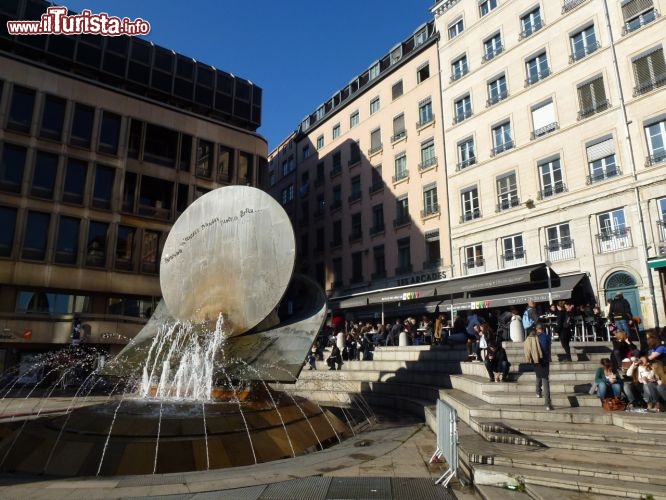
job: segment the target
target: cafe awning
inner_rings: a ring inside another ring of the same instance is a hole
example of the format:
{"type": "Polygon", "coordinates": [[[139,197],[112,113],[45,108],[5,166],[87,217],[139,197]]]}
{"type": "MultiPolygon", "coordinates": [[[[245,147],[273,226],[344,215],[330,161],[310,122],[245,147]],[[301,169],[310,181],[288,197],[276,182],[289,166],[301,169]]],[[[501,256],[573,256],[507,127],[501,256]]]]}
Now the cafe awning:
{"type": "Polygon", "coordinates": [[[660,258],[656,258],[648,259],[648,267],[652,269],[666,268],[666,257],[662,257],[660,258]]]}

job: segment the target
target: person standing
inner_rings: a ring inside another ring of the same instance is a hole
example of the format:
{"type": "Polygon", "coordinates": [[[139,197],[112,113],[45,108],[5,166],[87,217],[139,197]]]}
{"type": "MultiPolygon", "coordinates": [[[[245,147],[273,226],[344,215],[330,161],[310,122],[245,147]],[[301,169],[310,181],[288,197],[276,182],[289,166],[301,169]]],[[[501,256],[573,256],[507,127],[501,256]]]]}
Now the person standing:
{"type": "Polygon", "coordinates": [[[565,353],[565,361],[572,361],[571,354],[570,343],[574,335],[575,321],[574,317],[575,313],[574,308],[575,310],[574,304],[570,301],[560,301],[557,305],[557,328],[559,339],[565,353]]]}
{"type": "Polygon", "coordinates": [[[539,399],[543,397],[546,410],[554,410],[551,401],[549,378],[549,369],[551,350],[551,341],[550,337],[545,331],[543,324],[539,322],[526,339],[524,345],[524,349],[525,361],[533,365],[536,378],[536,395],[539,399]]]}
{"type": "Polygon", "coordinates": [[[618,292],[611,303],[609,312],[611,321],[615,323],[616,328],[630,334],[630,327],[633,323],[633,317],[629,303],[623,296],[622,292],[618,292]]]}
{"type": "Polygon", "coordinates": [[[402,330],[402,323],[398,317],[395,322],[389,331],[387,336],[385,345],[387,346],[391,345],[392,346],[396,345],[396,341],[397,341],[402,330]]]}

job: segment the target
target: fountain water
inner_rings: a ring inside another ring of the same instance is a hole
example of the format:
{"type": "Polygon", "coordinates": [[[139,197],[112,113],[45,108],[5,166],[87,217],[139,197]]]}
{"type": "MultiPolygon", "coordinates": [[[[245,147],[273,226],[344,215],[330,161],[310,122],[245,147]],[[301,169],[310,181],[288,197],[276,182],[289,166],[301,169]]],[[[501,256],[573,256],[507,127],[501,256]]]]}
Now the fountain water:
{"type": "MultiPolygon", "coordinates": [[[[166,241],[161,262],[160,279],[164,298],[145,327],[129,345],[96,375],[103,377],[107,388],[124,387],[122,394],[111,394],[108,402],[75,410],[68,408],[59,416],[39,419],[19,425],[0,442],[1,470],[63,475],[106,475],[163,473],[237,466],[296,456],[334,444],[349,432],[349,426],[329,411],[302,398],[271,388],[271,383],[294,382],[326,314],[326,298],[320,287],[308,278],[292,274],[295,253],[293,232],[287,215],[273,198],[255,188],[232,186],[210,192],[194,202],[175,223],[166,241]]],[[[99,381],[91,379],[91,383],[79,390],[84,398],[99,381]]]]}

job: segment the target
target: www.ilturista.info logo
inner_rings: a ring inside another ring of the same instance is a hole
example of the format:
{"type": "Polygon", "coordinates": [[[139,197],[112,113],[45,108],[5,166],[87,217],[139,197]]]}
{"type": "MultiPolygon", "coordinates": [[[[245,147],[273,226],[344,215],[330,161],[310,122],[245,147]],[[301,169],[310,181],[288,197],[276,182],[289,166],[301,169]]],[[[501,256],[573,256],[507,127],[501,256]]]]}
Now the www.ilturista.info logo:
{"type": "Polygon", "coordinates": [[[61,6],[47,7],[47,12],[43,14],[39,20],[26,21],[28,20],[7,21],[7,28],[10,35],[29,35],[62,34],[67,35],[88,34],[108,36],[117,36],[126,35],[130,36],[145,35],[150,32],[150,23],[139,18],[132,21],[128,18],[121,18],[114,16],[110,16],[106,13],[94,14],[89,10],[83,10],[81,14],[68,15],[68,8],[61,6]]]}

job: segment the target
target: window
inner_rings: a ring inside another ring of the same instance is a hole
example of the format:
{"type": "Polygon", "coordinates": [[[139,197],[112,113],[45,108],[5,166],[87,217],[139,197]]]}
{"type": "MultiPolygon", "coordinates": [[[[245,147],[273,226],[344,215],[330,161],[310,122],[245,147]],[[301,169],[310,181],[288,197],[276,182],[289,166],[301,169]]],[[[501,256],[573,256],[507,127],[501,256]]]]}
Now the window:
{"type": "Polygon", "coordinates": [[[26,149],[22,147],[12,145],[5,143],[2,152],[2,158],[0,164],[0,190],[15,193],[20,193],[24,175],[26,156],[26,149]]]}
{"type": "MultiPolygon", "coordinates": [[[[334,220],[332,226],[332,246],[335,247],[342,245],[342,224],[341,220],[334,220]]],[[[323,243],[322,248],[323,250],[323,243]]]]}
{"type": "Polygon", "coordinates": [[[402,226],[410,222],[409,210],[408,195],[403,195],[396,199],[396,218],[394,222],[394,227],[402,226]]]}
{"type": "Polygon", "coordinates": [[[577,61],[581,59],[595,51],[599,48],[599,44],[597,40],[594,25],[590,25],[571,36],[570,40],[572,52],[570,58],[570,63],[577,61]]]}
{"type": "Polygon", "coordinates": [[[520,39],[528,37],[540,29],[543,25],[541,17],[540,7],[537,7],[525,15],[520,18],[521,26],[521,30],[520,39]]]}
{"type": "Polygon", "coordinates": [[[437,164],[437,159],[435,155],[435,147],[433,139],[429,139],[421,144],[421,162],[419,165],[419,170],[424,170],[434,166],[437,164]]]}
{"type": "Polygon", "coordinates": [[[479,272],[483,271],[485,266],[485,262],[483,254],[483,248],[481,244],[478,244],[465,247],[464,252],[465,263],[464,264],[465,268],[469,271],[479,272]]]}
{"type": "Polygon", "coordinates": [[[219,145],[218,152],[218,160],[217,178],[219,183],[227,183],[232,181],[234,170],[234,150],[223,145],[219,145]]]}
{"type": "Polygon", "coordinates": [[[657,122],[644,127],[649,153],[646,163],[649,166],[666,161],[666,119],[663,119],[657,122]]]}
{"type": "Polygon", "coordinates": [[[89,227],[87,241],[86,265],[96,267],[104,267],[106,263],[106,249],[108,233],[108,223],[91,221],[89,227]]]}
{"type": "Polygon", "coordinates": [[[120,133],[121,121],[121,117],[118,115],[107,111],[103,111],[102,116],[98,149],[99,151],[113,155],[117,154],[120,133]]]}
{"type": "Polygon", "coordinates": [[[332,178],[333,177],[341,172],[341,164],[342,166],[341,157],[341,153],[342,152],[338,151],[332,154],[332,169],[330,174],[332,178]]]}
{"type": "Polygon", "coordinates": [[[542,52],[536,56],[526,61],[526,69],[527,75],[526,82],[526,86],[531,85],[549,76],[550,72],[546,53],[542,52]]]}
{"type": "Polygon", "coordinates": [[[286,205],[294,200],[294,188],[293,184],[289,184],[286,188],[282,189],[281,195],[281,199],[282,205],[286,205]]]}
{"type": "Polygon", "coordinates": [[[48,199],[53,199],[55,181],[58,165],[58,155],[47,153],[41,151],[37,151],[35,161],[34,170],[30,194],[37,197],[48,199]]]}
{"type": "Polygon", "coordinates": [[[282,177],[286,176],[295,170],[295,161],[293,155],[291,155],[287,160],[283,161],[282,166],[282,177]]]}
{"type": "Polygon", "coordinates": [[[500,176],[496,179],[497,195],[497,212],[509,209],[518,206],[520,202],[519,202],[517,185],[516,174],[512,171],[511,173],[500,176]]]}
{"type": "Polygon", "coordinates": [[[318,151],[324,147],[324,137],[325,136],[322,135],[318,136],[316,142],[316,147],[318,151]]]}
{"type": "Polygon", "coordinates": [[[380,279],[386,277],[385,251],[384,245],[378,245],[373,247],[373,267],[374,271],[371,277],[373,279],[380,279]]]}
{"type": "Polygon", "coordinates": [[[402,44],[400,44],[394,48],[390,53],[390,64],[393,65],[400,61],[402,57],[402,44]]]}
{"type": "MultiPolygon", "coordinates": [[[[191,171],[190,170],[191,158],[193,140],[191,136],[186,134],[181,134],[180,164],[179,165],[180,170],[187,172],[191,171]]],[[[221,146],[220,145],[220,155],[225,147],[221,146]]],[[[222,161],[222,160],[218,158],[218,161],[222,161]]]]}
{"type": "Polygon", "coordinates": [[[82,104],[76,103],[74,109],[71,129],[70,142],[73,145],[85,148],[90,148],[94,118],[94,108],[82,104]]]}
{"type": "Polygon", "coordinates": [[[238,157],[238,183],[241,185],[254,185],[254,157],[251,153],[239,152],[238,157]]]}
{"type": "Polygon", "coordinates": [[[58,232],[55,254],[55,262],[62,264],[76,264],[78,254],[80,227],[80,220],[76,218],[61,216],[59,221],[58,232]]]}
{"type": "Polygon", "coordinates": [[[335,125],[334,125],[332,129],[332,139],[334,140],[339,137],[340,137],[341,128],[339,123],[335,125]]]}
{"type": "Polygon", "coordinates": [[[99,165],[97,165],[95,169],[95,177],[94,181],[92,206],[96,208],[109,210],[111,207],[111,203],[114,185],[115,175],[115,168],[99,165]]]}
{"type": "Polygon", "coordinates": [[[425,43],[428,37],[427,28],[424,28],[418,32],[414,35],[414,47],[418,47],[424,43],[425,43]]]}
{"type": "Polygon", "coordinates": [[[349,145],[350,147],[350,155],[349,166],[353,166],[357,164],[361,161],[360,145],[358,141],[351,141],[349,145]]]}
{"type": "Polygon", "coordinates": [[[350,115],[350,128],[352,128],[358,125],[359,123],[359,113],[357,110],[350,115]]]}
{"type": "Polygon", "coordinates": [[[24,232],[24,237],[22,251],[22,259],[42,261],[45,260],[50,222],[50,214],[33,211],[29,211],[26,223],[26,229],[24,232]]]}
{"type": "Polygon", "coordinates": [[[462,213],[461,222],[464,222],[479,218],[481,217],[480,204],[479,206],[478,188],[475,186],[462,192],[461,197],[462,213]]]}
{"type": "Polygon", "coordinates": [[[350,183],[350,194],[349,201],[351,202],[355,201],[360,200],[362,195],[361,186],[361,175],[357,175],[352,177],[350,183]]]}
{"type": "Polygon", "coordinates": [[[482,17],[486,15],[497,7],[497,0],[482,0],[479,4],[479,13],[480,17],[482,17]]]}
{"type": "Polygon", "coordinates": [[[401,80],[392,85],[392,100],[394,100],[403,95],[403,81],[401,80]]]}
{"type": "Polygon", "coordinates": [[[439,229],[436,229],[425,232],[425,260],[423,265],[423,269],[439,268],[442,264],[440,242],[439,229]]]}
{"type": "Polygon", "coordinates": [[[143,235],[142,242],[141,265],[141,271],[145,273],[154,274],[158,273],[160,256],[161,251],[160,246],[161,234],[158,232],[145,230],[143,235]]]}
{"type": "Polygon", "coordinates": [[[392,182],[397,182],[402,180],[408,178],[408,172],[406,158],[406,153],[403,152],[396,156],[394,162],[395,170],[395,174],[392,182]]]}
{"type": "Polygon", "coordinates": [[[381,203],[372,207],[372,226],[370,230],[371,235],[383,232],[385,228],[383,204],[381,203]]]}
{"type": "Polygon", "coordinates": [[[422,214],[421,213],[422,218],[439,213],[439,208],[437,196],[437,191],[435,183],[423,186],[423,204],[424,208],[422,214]]]}
{"type": "Polygon", "coordinates": [[[513,236],[502,239],[503,259],[505,263],[511,263],[513,264],[524,263],[525,255],[523,244],[523,239],[522,235],[515,235],[513,236]]]}
{"type": "Polygon", "coordinates": [[[378,77],[380,72],[380,67],[379,63],[375,63],[374,65],[369,68],[368,76],[369,80],[372,80],[378,77]]]}
{"type": "Polygon", "coordinates": [[[394,142],[406,137],[405,123],[404,118],[404,114],[401,114],[393,118],[393,135],[391,139],[393,143],[394,142]]]}
{"type": "Polygon", "coordinates": [[[195,168],[195,172],[197,176],[202,178],[211,179],[213,174],[214,156],[213,144],[210,142],[202,139],[198,139],[197,154],[195,168]]]}
{"type": "Polygon", "coordinates": [[[343,266],[342,259],[339,257],[332,259],[332,276],[331,287],[334,288],[342,286],[343,282],[343,266]]]}
{"type": "Polygon", "coordinates": [[[571,259],[575,257],[571,236],[569,223],[563,223],[545,228],[546,232],[547,244],[546,249],[548,253],[548,260],[554,261],[571,259]]]}
{"type": "Polygon", "coordinates": [[[307,159],[310,155],[310,146],[311,145],[307,144],[302,147],[302,158],[303,160],[307,159]]]}
{"type": "Polygon", "coordinates": [[[616,164],[614,142],[612,137],[611,136],[586,147],[589,172],[587,180],[588,185],[620,174],[619,168],[616,164]]]}
{"type": "MultiPolygon", "coordinates": [[[[658,218],[657,223],[660,227],[660,233],[659,240],[662,242],[666,242],[666,198],[663,198],[657,201],[658,213],[658,218]]],[[[2,248],[2,236],[0,236],[0,252],[2,248]]],[[[2,220],[2,215],[0,212],[0,223],[2,220]]]]}
{"type": "Polygon", "coordinates": [[[476,163],[474,139],[470,137],[458,143],[457,148],[458,154],[458,158],[457,171],[468,167],[476,163]]]}
{"type": "Polygon", "coordinates": [[[458,123],[473,115],[472,114],[471,98],[469,94],[468,94],[454,101],[454,123],[458,123]]]}
{"type": "Polygon", "coordinates": [[[506,79],[505,75],[502,75],[490,81],[487,85],[488,93],[488,98],[487,105],[490,106],[499,102],[507,97],[508,95],[506,79]]]}
{"type": "Polygon", "coordinates": [[[538,163],[539,179],[540,179],[541,189],[537,197],[541,199],[555,195],[566,191],[566,187],[563,181],[563,177],[560,160],[559,156],[549,159],[543,160],[538,163]]]}
{"type": "Polygon", "coordinates": [[[577,89],[578,94],[579,106],[578,119],[584,119],[609,108],[610,104],[606,97],[603,78],[600,76],[588,82],[579,85],[577,89]]]}
{"type": "Polygon", "coordinates": [[[87,162],[68,157],[66,167],[62,199],[63,202],[81,205],[83,204],[88,168],[87,162]]]}
{"type": "Polygon", "coordinates": [[[371,115],[379,111],[380,107],[380,101],[379,97],[375,97],[377,98],[372,99],[370,103],[370,113],[371,115]]]}
{"type": "Polygon", "coordinates": [[[623,208],[603,213],[598,215],[599,233],[598,237],[600,244],[600,252],[605,253],[619,250],[631,246],[629,227],[627,227],[623,208]]]}
{"type": "Polygon", "coordinates": [[[382,150],[381,129],[377,128],[371,132],[370,141],[371,145],[368,153],[371,155],[376,153],[382,150]]]}
{"type": "Polygon", "coordinates": [[[334,186],[332,190],[332,198],[331,210],[339,209],[341,207],[342,203],[341,185],[337,184],[339,185],[334,186]]]}
{"type": "Polygon", "coordinates": [[[663,49],[660,47],[646,54],[639,57],[633,60],[633,67],[636,84],[633,94],[635,96],[643,94],[665,85],[666,83],[666,64],[664,58],[663,49]]]}
{"type": "Polygon", "coordinates": [[[658,16],[658,14],[654,7],[652,0],[631,0],[622,4],[622,10],[624,23],[623,34],[630,33],[655,20],[658,16]]]}
{"type": "Polygon", "coordinates": [[[372,194],[378,191],[383,189],[384,185],[382,174],[382,165],[377,165],[372,168],[372,184],[370,188],[370,193],[372,194]]]}
{"type": "Polygon", "coordinates": [[[417,127],[422,127],[432,122],[434,118],[433,116],[431,98],[429,97],[420,102],[418,106],[419,110],[419,122],[417,123],[417,127]]]}
{"type": "Polygon", "coordinates": [[[356,241],[362,239],[362,217],[360,212],[351,215],[351,227],[350,242],[356,241]]]}
{"type": "Polygon", "coordinates": [[[451,81],[455,81],[461,78],[467,74],[469,70],[467,55],[463,55],[451,63],[451,81]]]}
{"type": "Polygon", "coordinates": [[[352,253],[352,275],[350,281],[352,283],[358,283],[363,281],[363,252],[359,252],[352,253]]]}
{"type": "Polygon", "coordinates": [[[7,127],[13,130],[28,133],[30,132],[34,108],[35,96],[35,91],[15,85],[13,91],[9,108],[9,114],[7,123],[7,127]]]}
{"type": "Polygon", "coordinates": [[[396,270],[396,275],[409,273],[412,271],[411,258],[410,243],[410,239],[411,238],[408,237],[397,240],[398,254],[398,266],[396,270]]]}
{"type": "Polygon", "coordinates": [[[40,137],[58,140],[61,140],[66,106],[66,102],[64,99],[50,95],[46,95],[44,103],[44,108],[42,116],[42,120],[40,130],[40,137]]]}
{"type": "Polygon", "coordinates": [[[417,69],[417,83],[420,83],[429,78],[430,74],[429,67],[429,63],[425,63],[417,69]]]}
{"type": "Polygon", "coordinates": [[[324,183],[324,171],[325,165],[323,161],[318,163],[317,162],[316,169],[315,185],[318,186],[324,183]]]}
{"type": "Polygon", "coordinates": [[[17,210],[16,208],[0,206],[0,225],[3,229],[0,233],[0,257],[11,257],[12,249],[14,243],[14,239],[16,230],[17,210]]]}
{"type": "MultiPolygon", "coordinates": [[[[144,160],[156,164],[172,168],[176,167],[177,157],[178,135],[176,131],[152,124],[147,124],[146,128],[145,139],[144,160]]],[[[205,155],[212,156],[214,152],[209,148],[204,147],[205,141],[199,140],[197,148],[197,163],[196,167],[201,167],[200,160],[207,159],[205,155]]]]}
{"type": "Polygon", "coordinates": [[[555,117],[555,110],[553,101],[550,101],[536,105],[531,111],[533,126],[533,131],[530,138],[534,139],[546,135],[558,129],[559,127],[555,117]]]}
{"type": "Polygon", "coordinates": [[[484,48],[484,54],[482,60],[483,63],[492,59],[503,51],[503,46],[500,33],[496,33],[496,34],[487,39],[483,42],[484,48]]]}
{"type": "Polygon", "coordinates": [[[464,31],[464,22],[462,18],[461,18],[449,25],[448,30],[448,35],[449,39],[455,38],[457,36],[464,31]]]}
{"type": "Polygon", "coordinates": [[[491,156],[498,154],[511,149],[514,147],[514,142],[512,138],[511,124],[507,121],[492,128],[492,132],[494,148],[491,152],[491,156]]]}

